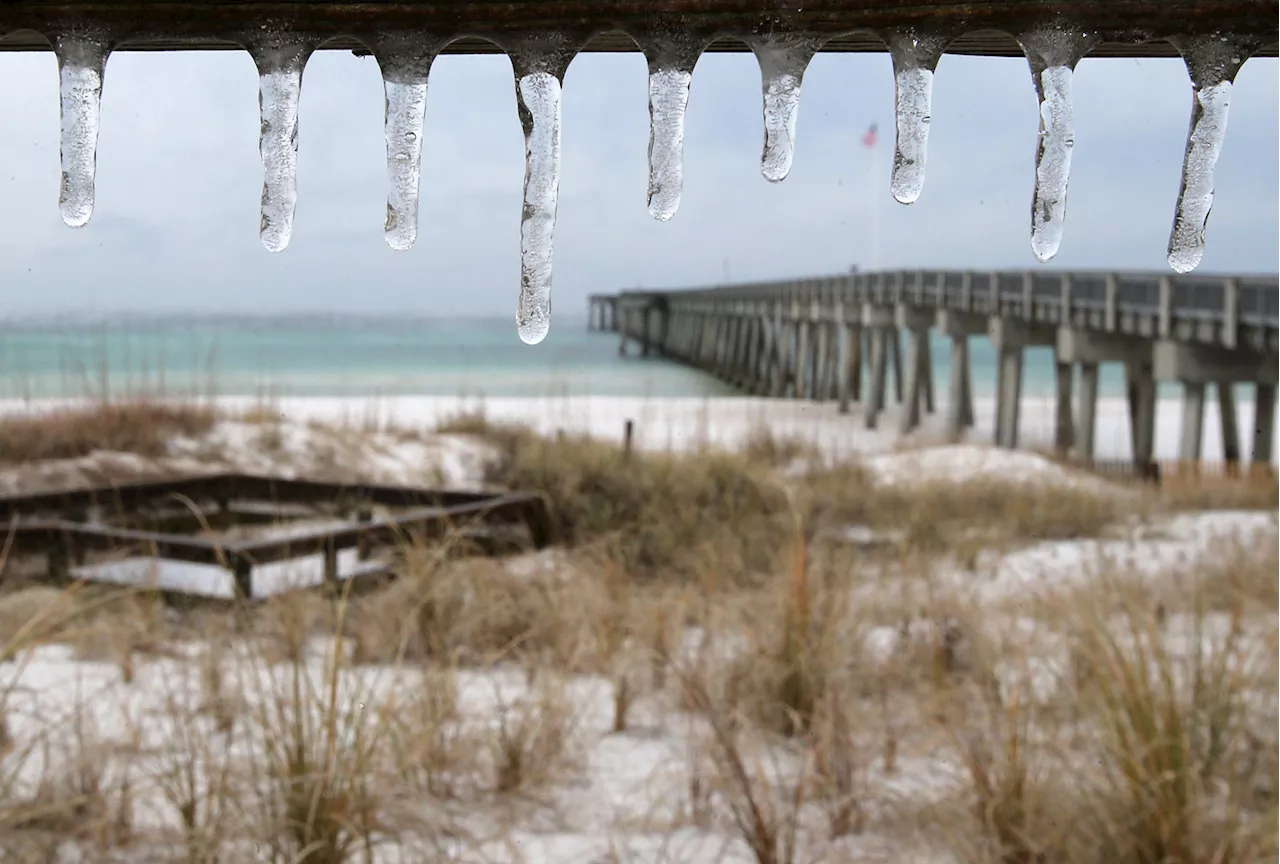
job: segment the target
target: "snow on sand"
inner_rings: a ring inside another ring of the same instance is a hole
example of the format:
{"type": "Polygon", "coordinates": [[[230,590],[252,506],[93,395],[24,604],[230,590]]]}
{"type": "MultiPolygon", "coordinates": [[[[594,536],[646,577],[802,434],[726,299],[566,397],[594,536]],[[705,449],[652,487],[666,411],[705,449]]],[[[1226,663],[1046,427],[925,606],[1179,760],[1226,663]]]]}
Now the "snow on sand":
{"type": "MultiPolygon", "coordinates": [[[[599,677],[577,676],[567,683],[580,766],[540,797],[541,805],[507,809],[488,801],[462,817],[483,839],[458,847],[460,860],[495,862],[728,862],[752,860],[725,821],[691,822],[687,817],[694,723],[671,704],[655,699],[637,704],[632,732],[611,733],[612,683],[599,677]]],[[[995,479],[1054,484],[1088,484],[1106,495],[1105,483],[1069,471],[1041,456],[963,445],[897,451],[890,432],[864,433],[859,423],[820,406],[752,401],[565,400],[488,400],[483,409],[494,420],[525,420],[541,430],[592,431],[616,438],[626,417],[638,420],[641,446],[663,449],[739,441],[766,421],[775,434],[799,434],[842,454],[863,452],[867,466],[882,483],[995,479]]],[[[389,429],[356,435],[315,426],[311,419],[367,426],[358,407],[333,400],[286,400],[279,405],[285,419],[275,424],[222,421],[206,437],[175,441],[170,458],[131,467],[148,472],[217,465],[287,474],[348,471],[377,480],[468,486],[478,485],[487,448],[466,436],[422,434],[438,420],[478,405],[454,400],[402,400],[386,406],[374,425],[411,427],[419,434],[405,435],[389,429]]],[[[1278,543],[1274,514],[1190,514],[1112,539],[1034,544],[942,575],[952,588],[966,591],[978,607],[1006,617],[1019,598],[1029,599],[1112,565],[1154,577],[1189,568],[1216,554],[1225,541],[1256,547],[1278,543]]],[[[91,704],[97,734],[149,750],[162,749],[174,736],[164,699],[177,688],[196,689],[197,666],[181,659],[139,659],[132,683],[123,681],[118,665],[80,661],[68,648],[54,645],[33,650],[0,667],[0,686],[11,737],[20,738],[39,719],[68,716],[91,704]]],[[[953,782],[944,757],[904,753],[893,776],[870,768],[867,795],[906,810],[938,798],[953,782]]],[[[524,675],[517,669],[501,667],[459,674],[459,698],[469,724],[496,724],[498,693],[507,702],[528,694],[524,675]]],[[[831,846],[815,841],[809,850],[825,861],[951,861],[955,857],[911,845],[904,835],[874,830],[831,846]]],[[[390,694],[410,692],[421,670],[368,665],[344,670],[344,686],[361,695],[360,707],[372,715],[390,694]]],[[[876,653],[888,656],[900,648],[898,629],[880,627],[866,637],[876,653]]],[[[119,454],[96,454],[82,463],[57,466],[58,477],[102,468],[103,460],[129,461],[119,454]]],[[[375,852],[376,863],[423,860],[423,853],[388,845],[375,852]]],[[[164,806],[140,783],[135,808],[157,819],[164,806]]],[[[318,677],[324,660],[313,654],[305,662],[318,677]]],[[[511,561],[514,568],[538,569],[545,561],[511,561]]],[[[31,483],[32,476],[17,468],[9,482],[31,483]]],[[[221,645],[232,675],[235,651],[221,645]]],[[[1014,617],[1008,630],[1025,629],[1026,623],[1014,617]]],[[[39,759],[20,770],[39,771],[39,759]]]]}
{"type": "MultiPolygon", "coordinates": [[[[758,429],[810,441],[835,458],[890,450],[902,442],[898,430],[898,406],[889,405],[872,431],[865,428],[861,405],[854,404],[849,415],[841,415],[835,405],[749,397],[712,399],[584,396],[501,398],[432,396],[377,398],[282,397],[267,406],[296,421],[319,420],[329,424],[365,428],[371,425],[391,425],[421,431],[434,428],[440,421],[460,413],[482,411],[493,420],[525,423],[542,433],[581,432],[605,440],[621,440],[626,420],[634,421],[635,445],[651,450],[683,450],[711,444],[734,448],[758,429]]],[[[1098,458],[1130,459],[1128,414],[1124,399],[1104,398],[1099,401],[1095,439],[1098,458]]],[[[1041,447],[1051,444],[1054,431],[1053,401],[1029,396],[1023,400],[1020,427],[1024,446],[1041,447]]],[[[1180,402],[1163,398],[1158,405],[1155,444],[1157,459],[1177,459],[1181,421],[1180,402]]],[[[975,404],[977,423],[966,440],[982,445],[993,440],[995,408],[993,400],[979,398],[975,404]]],[[[925,417],[921,428],[906,440],[913,445],[942,442],[945,393],[936,413],[925,417]]],[[[1211,462],[1222,459],[1220,423],[1217,413],[1211,410],[1205,412],[1203,457],[1211,462]]],[[[0,400],[0,413],[44,410],[68,403],[51,400],[26,402],[0,400]]],[[[232,411],[258,410],[264,403],[250,397],[225,397],[217,403],[232,411]]],[[[1238,429],[1253,429],[1252,405],[1238,403],[1238,429]]],[[[1251,440],[1247,434],[1242,442],[1247,459],[1251,440]]],[[[1276,450],[1280,452],[1280,430],[1278,426],[1276,450]]]]}

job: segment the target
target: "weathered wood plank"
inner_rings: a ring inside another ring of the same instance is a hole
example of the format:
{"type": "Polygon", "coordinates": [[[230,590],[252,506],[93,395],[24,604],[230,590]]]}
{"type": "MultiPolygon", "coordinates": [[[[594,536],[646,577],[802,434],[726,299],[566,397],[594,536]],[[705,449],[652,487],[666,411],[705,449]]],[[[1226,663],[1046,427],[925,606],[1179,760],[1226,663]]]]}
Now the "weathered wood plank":
{"type": "MultiPolygon", "coordinates": [[[[415,511],[368,523],[358,523],[336,528],[326,528],[282,538],[270,538],[229,544],[228,548],[258,565],[300,556],[336,551],[361,546],[387,546],[426,536],[438,538],[476,523],[527,521],[532,510],[541,508],[541,499],[534,495],[513,494],[464,505],[415,511]]],[[[534,545],[542,545],[545,540],[534,527],[529,527],[534,545]]]]}
{"type": "Polygon", "coordinates": [[[331,561],[340,549],[394,545],[412,537],[440,537],[453,530],[480,525],[491,531],[495,526],[522,525],[536,549],[551,543],[553,530],[545,502],[540,495],[525,493],[505,494],[427,490],[372,484],[343,484],[231,474],[220,474],[0,497],[0,530],[8,552],[17,555],[50,554],[50,571],[65,572],[68,556],[82,557],[85,552],[130,551],[171,560],[221,566],[230,570],[243,591],[252,566],[320,552],[331,561]],[[117,514],[176,497],[222,500],[228,510],[241,500],[362,505],[358,521],[335,527],[316,528],[284,537],[231,541],[81,522],[88,506],[113,507],[117,514]],[[372,503],[415,508],[374,522],[368,519],[367,505],[372,503]]]}

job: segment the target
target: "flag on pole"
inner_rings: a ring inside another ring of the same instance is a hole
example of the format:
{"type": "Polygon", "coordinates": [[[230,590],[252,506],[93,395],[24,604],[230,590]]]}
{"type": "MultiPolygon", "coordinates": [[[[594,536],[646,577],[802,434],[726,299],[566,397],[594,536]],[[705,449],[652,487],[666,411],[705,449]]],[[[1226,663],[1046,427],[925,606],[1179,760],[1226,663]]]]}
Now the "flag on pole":
{"type": "Polygon", "coordinates": [[[863,137],[862,142],[865,147],[869,149],[874,148],[877,142],[877,124],[873,123],[863,137]]]}

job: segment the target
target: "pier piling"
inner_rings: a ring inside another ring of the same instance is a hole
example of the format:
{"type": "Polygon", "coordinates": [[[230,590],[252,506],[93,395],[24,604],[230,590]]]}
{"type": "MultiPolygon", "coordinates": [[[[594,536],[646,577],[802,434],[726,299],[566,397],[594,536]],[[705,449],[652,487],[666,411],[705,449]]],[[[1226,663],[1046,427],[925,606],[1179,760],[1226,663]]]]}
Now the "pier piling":
{"type": "Polygon", "coordinates": [[[876,429],[891,394],[898,401],[897,429],[912,435],[936,409],[931,340],[933,331],[950,340],[950,364],[942,429],[950,440],[966,439],[976,423],[971,340],[985,336],[995,348],[994,442],[1003,447],[1019,446],[1026,348],[1049,347],[1054,358],[1052,446],[1060,453],[1091,459],[1095,452],[1097,407],[1102,368],[1109,363],[1123,368],[1132,459],[1146,467],[1153,461],[1157,389],[1161,383],[1181,384],[1183,407],[1178,453],[1184,461],[1202,458],[1205,397],[1212,386],[1222,420],[1222,452],[1230,463],[1248,458],[1268,464],[1274,457],[1277,369],[1277,279],[1273,276],[1225,276],[1133,273],[903,271],[853,274],[785,282],[678,291],[635,291],[589,297],[588,329],[618,334],[620,355],[637,342],[641,357],[658,357],[699,368],[747,394],[835,403],[841,415],[861,407],[863,428],[876,429]],[[1250,385],[1254,401],[1254,428],[1246,443],[1236,420],[1235,385],[1250,385]]]}

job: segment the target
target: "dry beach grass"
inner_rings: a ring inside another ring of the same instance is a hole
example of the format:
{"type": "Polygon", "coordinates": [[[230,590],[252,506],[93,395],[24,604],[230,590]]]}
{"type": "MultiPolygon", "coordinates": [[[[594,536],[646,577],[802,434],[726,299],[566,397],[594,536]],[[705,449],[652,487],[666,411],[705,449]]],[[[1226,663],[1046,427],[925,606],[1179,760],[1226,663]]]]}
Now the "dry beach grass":
{"type": "Polygon", "coordinates": [[[210,407],[193,403],[176,404],[158,400],[141,400],[117,401],[103,400],[86,407],[71,407],[31,416],[6,416],[0,424],[0,465],[11,465],[40,460],[76,458],[101,450],[118,451],[151,458],[165,453],[169,440],[176,435],[193,435],[208,431],[216,421],[216,412],[210,407]]]}
{"type": "MultiPolygon", "coordinates": [[[[466,436],[485,449],[484,483],[543,492],[562,542],[551,550],[506,559],[458,558],[444,545],[401,549],[398,580],[361,595],[286,594],[250,610],[178,610],[139,590],[89,585],[0,588],[0,861],[366,862],[407,861],[815,862],[954,861],[976,864],[1233,864],[1277,857],[1277,551],[1274,476],[1248,494],[1188,485],[1174,494],[1108,483],[1024,454],[978,474],[925,478],[913,453],[832,466],[810,447],[761,432],[743,453],[644,454],[572,436],[544,437],[473,414],[412,436],[466,436]]],[[[121,436],[77,446],[84,453],[146,438],[121,436]]]]}

